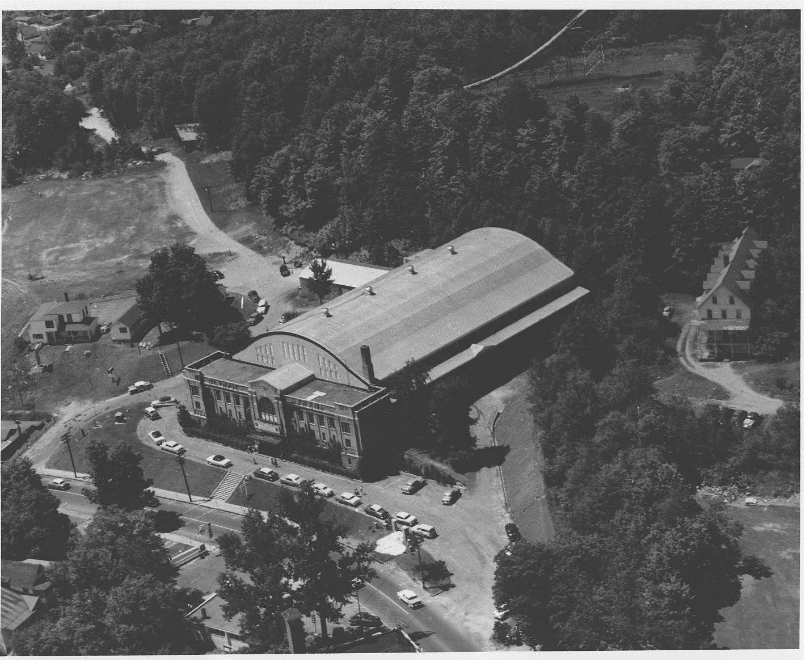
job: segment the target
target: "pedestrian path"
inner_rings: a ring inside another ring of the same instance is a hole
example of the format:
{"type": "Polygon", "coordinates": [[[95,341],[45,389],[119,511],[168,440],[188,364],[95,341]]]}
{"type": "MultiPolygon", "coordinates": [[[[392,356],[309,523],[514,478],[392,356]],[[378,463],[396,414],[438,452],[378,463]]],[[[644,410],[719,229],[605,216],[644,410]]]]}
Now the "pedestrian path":
{"type": "Polygon", "coordinates": [[[243,474],[233,471],[228,471],[226,475],[214,490],[211,496],[212,499],[219,500],[226,502],[239,485],[241,484],[245,476],[243,474]]]}

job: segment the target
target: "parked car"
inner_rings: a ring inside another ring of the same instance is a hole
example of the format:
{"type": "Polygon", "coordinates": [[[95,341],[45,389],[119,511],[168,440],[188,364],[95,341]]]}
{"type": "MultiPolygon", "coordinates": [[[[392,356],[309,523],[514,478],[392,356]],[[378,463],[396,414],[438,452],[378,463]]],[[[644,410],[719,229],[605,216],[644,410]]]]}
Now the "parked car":
{"type": "Polygon", "coordinates": [[[450,505],[454,503],[461,495],[461,490],[458,488],[451,488],[444,493],[442,497],[442,504],[446,505],[450,505]]]}
{"type": "Polygon", "coordinates": [[[350,617],[349,622],[352,627],[359,627],[371,629],[372,628],[379,628],[383,627],[383,623],[379,617],[368,612],[363,611],[358,613],[357,613],[350,617]]]}
{"type": "Polygon", "coordinates": [[[111,328],[111,323],[105,323],[100,326],[100,331],[102,334],[106,334],[110,332],[111,328]]]}
{"type": "Polygon", "coordinates": [[[128,394],[134,394],[148,390],[153,388],[153,384],[148,381],[137,381],[132,385],[128,387],[128,394]]]}
{"type": "Polygon", "coordinates": [[[396,523],[403,525],[411,527],[418,523],[418,519],[413,515],[404,511],[400,511],[395,514],[394,519],[396,523]]]}
{"type": "Polygon", "coordinates": [[[258,294],[255,290],[252,290],[247,293],[247,297],[255,304],[259,303],[260,297],[258,294]]]}
{"type": "Polygon", "coordinates": [[[258,312],[253,312],[249,317],[247,323],[250,326],[254,326],[258,324],[262,321],[264,317],[258,312]]]}
{"type": "Polygon", "coordinates": [[[407,589],[397,592],[398,599],[412,609],[417,609],[423,607],[424,604],[414,591],[407,589]]]}
{"type": "Polygon", "coordinates": [[[46,486],[50,489],[59,490],[69,490],[71,486],[69,482],[64,479],[60,478],[56,478],[49,482],[46,486]]]}
{"type": "Polygon", "coordinates": [[[365,513],[371,516],[382,520],[386,520],[390,518],[390,514],[382,507],[376,504],[373,504],[365,508],[365,513]]]}
{"type": "Polygon", "coordinates": [[[211,465],[224,468],[228,468],[233,466],[232,461],[226,458],[222,455],[213,455],[206,458],[206,462],[211,465]]]}
{"type": "Polygon", "coordinates": [[[221,271],[217,270],[213,270],[212,273],[215,277],[217,280],[224,279],[224,275],[221,271]]]}
{"type": "Polygon", "coordinates": [[[426,483],[424,479],[418,477],[407,481],[401,490],[403,494],[412,494],[424,487],[426,483]]]}
{"type": "Polygon", "coordinates": [[[521,534],[516,524],[512,523],[506,523],[505,527],[505,531],[509,541],[511,542],[515,542],[521,539],[521,534]]]}
{"type": "Polygon", "coordinates": [[[743,428],[749,429],[754,427],[758,425],[761,421],[761,415],[755,412],[749,412],[743,422],[743,428]]]}
{"type": "Polygon", "coordinates": [[[267,314],[268,310],[270,309],[270,305],[265,299],[261,299],[257,306],[257,312],[264,315],[267,314]]]}
{"type": "Polygon", "coordinates": [[[178,455],[184,454],[186,450],[182,445],[175,441],[171,440],[162,442],[159,446],[161,450],[178,455]]]}
{"type": "Polygon", "coordinates": [[[356,508],[360,506],[362,502],[358,496],[353,493],[349,492],[345,492],[337,496],[335,499],[339,502],[356,508]]]}
{"type": "Polygon", "coordinates": [[[753,497],[747,497],[744,502],[745,506],[758,506],[759,502],[757,498],[753,497]]]}
{"type": "Polygon", "coordinates": [[[289,311],[285,311],[287,312],[283,312],[278,323],[283,324],[293,318],[294,318],[294,313],[289,311]]]}
{"type": "Polygon", "coordinates": [[[333,489],[329,487],[326,484],[319,482],[312,484],[312,488],[317,495],[328,498],[333,497],[335,493],[334,493],[333,489]]]}
{"type": "Polygon", "coordinates": [[[436,537],[437,535],[435,528],[433,526],[419,523],[413,526],[410,531],[415,534],[422,537],[431,539],[436,537]]]}
{"type": "Polygon", "coordinates": [[[158,446],[162,444],[166,439],[162,432],[158,430],[154,430],[148,433],[148,437],[158,446]]]}
{"type": "Polygon", "coordinates": [[[261,467],[256,469],[253,474],[257,478],[269,481],[275,481],[279,479],[279,474],[271,469],[265,467],[261,467]]]}
{"type": "Polygon", "coordinates": [[[295,487],[299,487],[301,485],[302,481],[301,477],[293,473],[282,476],[279,481],[283,484],[295,487]]]}
{"type": "Polygon", "coordinates": [[[150,406],[145,408],[143,412],[146,417],[152,420],[156,420],[161,419],[161,416],[157,410],[153,407],[150,406]]]}
{"type": "Polygon", "coordinates": [[[157,408],[169,406],[174,405],[178,405],[178,401],[175,397],[169,396],[162,396],[157,399],[151,402],[151,407],[157,408]]]}
{"type": "Polygon", "coordinates": [[[674,308],[673,307],[668,305],[669,306],[665,306],[662,310],[662,315],[666,318],[670,319],[672,316],[674,312],[674,308]]]}

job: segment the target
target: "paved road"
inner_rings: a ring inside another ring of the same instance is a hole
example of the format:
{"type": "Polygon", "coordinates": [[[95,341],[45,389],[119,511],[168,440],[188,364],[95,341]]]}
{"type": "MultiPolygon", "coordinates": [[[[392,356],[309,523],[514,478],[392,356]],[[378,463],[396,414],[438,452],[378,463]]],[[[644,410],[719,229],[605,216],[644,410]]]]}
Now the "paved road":
{"type": "Polygon", "coordinates": [[[731,363],[721,362],[713,362],[701,363],[693,355],[694,334],[698,331],[698,326],[691,322],[687,322],[684,327],[676,346],[681,364],[689,371],[720,385],[728,391],[730,396],[727,402],[711,401],[721,406],[725,403],[734,408],[755,411],[763,415],[772,415],[783,405],[784,401],[758,393],[749,386],[741,375],[735,372],[731,363]]]}

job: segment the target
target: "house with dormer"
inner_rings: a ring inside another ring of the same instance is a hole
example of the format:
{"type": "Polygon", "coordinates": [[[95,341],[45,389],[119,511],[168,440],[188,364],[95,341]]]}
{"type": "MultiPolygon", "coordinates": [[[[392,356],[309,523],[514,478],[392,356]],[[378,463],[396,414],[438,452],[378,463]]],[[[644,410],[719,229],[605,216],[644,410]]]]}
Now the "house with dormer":
{"type": "Polygon", "coordinates": [[[89,315],[87,304],[81,301],[69,302],[69,297],[65,292],[65,302],[56,301],[42,304],[30,319],[28,327],[28,334],[30,343],[59,344],[96,341],[100,333],[98,319],[89,315]]]}
{"type": "Polygon", "coordinates": [[[717,254],[703,283],[703,293],[696,300],[695,314],[699,328],[697,346],[698,357],[702,360],[744,359],[751,356],[749,329],[752,311],[751,285],[755,277],[758,257],[767,246],[767,241],[761,240],[753,229],[747,226],[740,236],[731,241],[720,243],[717,247],[717,254]]]}

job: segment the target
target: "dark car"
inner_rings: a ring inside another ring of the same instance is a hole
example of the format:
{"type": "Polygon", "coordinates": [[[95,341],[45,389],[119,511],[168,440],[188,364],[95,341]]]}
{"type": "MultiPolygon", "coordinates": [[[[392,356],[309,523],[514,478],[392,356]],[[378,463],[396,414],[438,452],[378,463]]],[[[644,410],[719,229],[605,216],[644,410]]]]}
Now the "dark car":
{"type": "Polygon", "coordinates": [[[249,316],[247,323],[251,326],[254,326],[258,324],[263,320],[263,316],[257,312],[255,312],[249,316]]]}
{"type": "Polygon", "coordinates": [[[268,468],[262,467],[255,470],[253,474],[257,478],[269,481],[275,481],[279,479],[279,474],[268,468]]]}
{"type": "Polygon", "coordinates": [[[260,298],[259,294],[254,290],[252,290],[247,293],[247,297],[254,303],[256,304],[259,302],[260,298]]]}
{"type": "Polygon", "coordinates": [[[514,542],[521,540],[521,534],[516,524],[512,523],[507,523],[505,526],[505,531],[509,541],[514,542]]]}
{"type": "Polygon", "coordinates": [[[426,483],[424,479],[420,478],[415,478],[408,481],[401,489],[403,494],[411,494],[415,493],[419,490],[424,487],[426,483]]]}
{"type": "Polygon", "coordinates": [[[212,273],[218,280],[223,279],[224,279],[224,275],[221,271],[217,270],[213,270],[212,273]]]}
{"type": "Polygon", "coordinates": [[[364,512],[368,515],[383,520],[389,519],[390,515],[384,508],[375,504],[373,504],[365,508],[364,512]]]}

